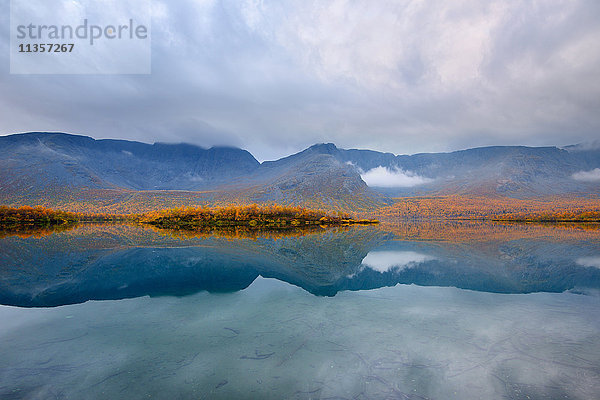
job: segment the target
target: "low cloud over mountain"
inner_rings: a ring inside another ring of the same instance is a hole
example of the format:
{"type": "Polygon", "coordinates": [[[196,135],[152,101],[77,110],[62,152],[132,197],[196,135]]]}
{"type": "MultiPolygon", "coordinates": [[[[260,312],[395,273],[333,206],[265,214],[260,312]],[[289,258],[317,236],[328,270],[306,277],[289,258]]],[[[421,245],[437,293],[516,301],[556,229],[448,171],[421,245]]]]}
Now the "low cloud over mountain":
{"type": "Polygon", "coordinates": [[[363,173],[361,173],[361,178],[371,187],[397,188],[412,187],[432,182],[432,179],[426,178],[418,175],[410,171],[403,171],[402,169],[395,167],[390,168],[382,166],[379,166],[363,173]]]}
{"type": "Polygon", "coordinates": [[[573,179],[580,181],[587,182],[600,182],[600,168],[595,168],[595,169],[588,171],[581,171],[577,172],[572,175],[573,179]]]}

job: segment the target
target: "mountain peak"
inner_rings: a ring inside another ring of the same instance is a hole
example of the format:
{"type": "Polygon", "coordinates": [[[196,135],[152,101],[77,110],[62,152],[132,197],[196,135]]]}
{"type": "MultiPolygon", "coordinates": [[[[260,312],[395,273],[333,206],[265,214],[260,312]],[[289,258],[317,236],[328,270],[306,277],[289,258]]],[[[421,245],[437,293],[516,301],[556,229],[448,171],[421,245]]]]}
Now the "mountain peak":
{"type": "Polygon", "coordinates": [[[312,145],[309,149],[309,150],[323,154],[332,154],[338,151],[338,149],[335,144],[331,143],[319,143],[312,145]]]}

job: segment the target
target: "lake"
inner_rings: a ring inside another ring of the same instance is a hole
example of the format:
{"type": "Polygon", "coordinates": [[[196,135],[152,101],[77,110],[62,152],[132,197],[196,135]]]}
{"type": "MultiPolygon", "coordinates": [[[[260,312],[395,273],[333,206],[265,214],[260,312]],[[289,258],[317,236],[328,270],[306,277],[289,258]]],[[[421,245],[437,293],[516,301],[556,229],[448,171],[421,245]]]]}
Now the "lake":
{"type": "Polygon", "coordinates": [[[472,222],[430,223],[397,221],[380,226],[321,229],[309,232],[284,234],[229,232],[182,234],[129,225],[80,225],[71,230],[18,235],[4,234],[0,241],[0,399],[416,399],[600,399],[600,231],[597,226],[493,224],[472,222]]]}

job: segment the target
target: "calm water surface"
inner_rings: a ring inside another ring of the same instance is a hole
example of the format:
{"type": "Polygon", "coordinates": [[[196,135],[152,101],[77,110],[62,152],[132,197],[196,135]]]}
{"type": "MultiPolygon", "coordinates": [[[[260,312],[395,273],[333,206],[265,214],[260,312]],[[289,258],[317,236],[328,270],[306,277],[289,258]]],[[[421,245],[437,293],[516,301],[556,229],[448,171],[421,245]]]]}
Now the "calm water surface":
{"type": "Polygon", "coordinates": [[[7,236],[0,240],[0,369],[0,399],[254,399],[596,399],[600,396],[600,232],[595,227],[460,224],[404,224],[336,229],[291,236],[200,235],[188,238],[131,226],[85,225],[66,232],[32,236],[7,236]]]}

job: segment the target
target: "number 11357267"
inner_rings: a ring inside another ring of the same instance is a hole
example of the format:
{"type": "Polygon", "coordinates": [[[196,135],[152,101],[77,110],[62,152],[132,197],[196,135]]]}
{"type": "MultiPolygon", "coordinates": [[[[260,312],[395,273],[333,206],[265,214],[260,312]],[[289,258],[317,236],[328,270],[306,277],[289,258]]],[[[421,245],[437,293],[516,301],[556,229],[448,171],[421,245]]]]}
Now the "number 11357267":
{"type": "Polygon", "coordinates": [[[73,51],[74,45],[73,43],[67,44],[40,44],[37,43],[33,44],[19,44],[19,52],[22,53],[70,53],[73,51]]]}

